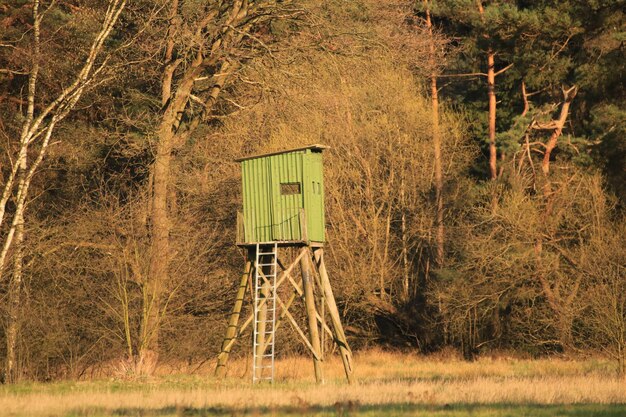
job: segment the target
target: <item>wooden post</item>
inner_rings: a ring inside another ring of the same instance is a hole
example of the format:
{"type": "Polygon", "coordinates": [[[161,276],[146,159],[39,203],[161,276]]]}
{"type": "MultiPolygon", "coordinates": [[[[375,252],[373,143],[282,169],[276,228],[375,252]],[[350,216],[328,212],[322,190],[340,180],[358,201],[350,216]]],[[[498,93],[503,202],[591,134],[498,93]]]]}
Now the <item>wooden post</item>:
{"type": "Polygon", "coordinates": [[[325,308],[325,299],[324,292],[321,285],[319,285],[320,290],[321,294],[320,304],[319,304],[321,323],[322,327],[321,336],[321,350],[320,355],[323,361],[324,360],[325,348],[325,335],[324,328],[328,326],[326,325],[325,308]]]}
{"type": "Polygon", "coordinates": [[[322,291],[325,297],[336,342],[339,348],[346,376],[348,383],[353,384],[353,379],[352,374],[353,370],[352,363],[352,354],[348,344],[337,307],[332,289],[324,261],[323,252],[323,248],[319,248],[314,251],[314,255],[318,266],[322,287],[322,291]]]}
{"type": "Polygon", "coordinates": [[[303,288],[305,299],[306,310],[308,321],[311,344],[315,352],[314,359],[313,357],[315,375],[317,383],[323,383],[321,356],[320,339],[317,321],[317,315],[314,298],[312,272],[310,262],[310,256],[303,256],[300,261],[303,283],[303,288]]]}
{"type": "MultiPolygon", "coordinates": [[[[325,312],[325,306],[326,302],[320,275],[316,262],[313,255],[313,273],[315,280],[315,284],[320,290],[319,298],[317,300],[316,307],[318,311],[317,318],[320,323],[322,327],[321,336],[320,334],[321,340],[320,347],[321,345],[320,356],[323,362],[324,359],[325,343],[325,334],[324,329],[327,329],[328,327],[326,323],[325,312]]],[[[331,337],[335,337],[331,331],[331,337]]]]}
{"type": "Polygon", "coordinates": [[[235,302],[230,317],[229,322],[222,345],[221,351],[219,355],[215,372],[215,376],[219,378],[224,377],[226,370],[225,366],[227,362],[233,344],[232,342],[237,334],[237,327],[242,307],[250,276],[252,263],[250,250],[247,250],[246,262],[243,274],[242,274],[235,302]]]}

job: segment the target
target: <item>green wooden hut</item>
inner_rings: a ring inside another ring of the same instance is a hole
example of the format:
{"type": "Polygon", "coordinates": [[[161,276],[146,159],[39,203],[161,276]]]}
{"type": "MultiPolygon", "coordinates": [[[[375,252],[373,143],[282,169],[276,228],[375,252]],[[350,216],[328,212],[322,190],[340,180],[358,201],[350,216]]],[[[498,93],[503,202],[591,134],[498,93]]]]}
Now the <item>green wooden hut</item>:
{"type": "Polygon", "coordinates": [[[325,240],[324,194],[322,152],[327,146],[316,144],[284,151],[246,157],[235,160],[241,163],[243,192],[243,214],[238,216],[238,244],[243,245],[262,243],[297,243],[313,245],[321,245],[325,240]]]}

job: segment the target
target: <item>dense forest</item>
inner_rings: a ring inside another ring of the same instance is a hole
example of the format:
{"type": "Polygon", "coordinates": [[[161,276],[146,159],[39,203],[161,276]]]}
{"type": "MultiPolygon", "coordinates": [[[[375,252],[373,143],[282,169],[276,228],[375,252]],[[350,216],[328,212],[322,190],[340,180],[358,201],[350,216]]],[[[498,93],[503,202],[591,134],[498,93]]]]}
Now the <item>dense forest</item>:
{"type": "MultiPolygon", "coordinates": [[[[243,265],[243,254],[235,245],[236,213],[242,209],[238,157],[317,143],[331,146],[325,154],[327,261],[337,300],[353,350],[377,345],[425,354],[454,349],[468,360],[485,353],[502,352],[534,357],[544,355],[608,355],[626,372],[626,112],[624,90],[626,25],[624,0],[349,0],[6,0],[0,3],[0,350],[3,382],[80,378],[111,373],[150,374],[161,364],[197,367],[216,358],[243,265]]],[[[280,356],[305,351],[287,328],[277,342],[280,356]]],[[[234,353],[248,354],[247,335],[234,353]]]]}

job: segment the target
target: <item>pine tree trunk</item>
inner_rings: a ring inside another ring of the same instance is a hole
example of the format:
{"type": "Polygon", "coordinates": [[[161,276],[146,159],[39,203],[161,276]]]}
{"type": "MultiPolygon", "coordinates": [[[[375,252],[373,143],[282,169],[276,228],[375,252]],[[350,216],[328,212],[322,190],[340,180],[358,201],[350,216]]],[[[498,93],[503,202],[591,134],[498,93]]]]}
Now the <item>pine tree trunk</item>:
{"type": "Polygon", "coordinates": [[[436,255],[435,259],[437,267],[441,267],[444,262],[444,246],[445,232],[444,228],[443,183],[443,176],[441,146],[442,142],[441,138],[437,80],[435,48],[435,44],[429,7],[427,1],[425,1],[426,9],[426,22],[430,37],[429,50],[429,62],[431,70],[431,91],[432,113],[432,130],[434,158],[436,205],[436,255]]]}
{"type": "MultiPolygon", "coordinates": [[[[495,69],[495,53],[490,47],[487,52],[487,62],[488,66],[487,71],[487,75],[489,110],[488,122],[489,142],[489,160],[490,178],[494,181],[497,177],[497,159],[496,136],[496,103],[497,105],[495,90],[495,78],[496,74],[495,69]]],[[[482,19],[484,16],[484,8],[481,0],[477,0],[476,3],[482,19]]],[[[483,36],[488,39],[490,35],[486,34],[483,36]]]]}
{"type": "Polygon", "coordinates": [[[488,52],[488,68],[487,75],[488,87],[489,109],[489,161],[490,175],[492,180],[497,179],[497,159],[496,136],[496,105],[495,82],[495,65],[494,52],[490,49],[488,52]]]}
{"type": "Polygon", "coordinates": [[[434,157],[435,179],[436,209],[436,255],[435,259],[437,267],[441,267],[444,262],[444,248],[445,240],[444,217],[443,190],[443,177],[441,147],[441,137],[439,123],[439,111],[437,85],[437,77],[433,74],[431,78],[431,93],[433,121],[433,137],[434,157]]]}

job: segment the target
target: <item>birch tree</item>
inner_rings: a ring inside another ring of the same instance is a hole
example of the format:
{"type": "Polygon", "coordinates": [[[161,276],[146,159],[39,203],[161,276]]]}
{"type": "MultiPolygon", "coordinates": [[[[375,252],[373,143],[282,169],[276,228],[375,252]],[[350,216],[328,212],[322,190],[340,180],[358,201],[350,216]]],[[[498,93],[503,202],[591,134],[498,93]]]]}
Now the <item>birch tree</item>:
{"type": "Polygon", "coordinates": [[[105,55],[105,44],[126,5],[126,0],[109,0],[99,28],[92,41],[86,57],[71,77],[70,83],[53,97],[49,98],[49,93],[41,90],[39,84],[40,73],[43,69],[42,48],[45,41],[42,37],[42,24],[45,19],[57,5],[56,1],[45,2],[38,0],[32,0],[32,29],[24,35],[30,38],[31,61],[27,73],[27,83],[24,87],[26,107],[25,111],[21,116],[23,120],[21,130],[14,153],[8,157],[12,163],[7,176],[3,180],[2,193],[0,199],[0,230],[2,230],[2,245],[0,253],[0,282],[7,274],[7,269],[12,259],[13,268],[8,289],[8,311],[6,336],[7,356],[5,367],[7,382],[14,382],[18,378],[16,358],[16,352],[19,330],[21,294],[23,282],[22,269],[24,249],[25,212],[29,201],[29,191],[34,177],[40,168],[52,145],[52,140],[55,129],[75,107],[86,90],[96,85],[109,60],[105,55]]]}

